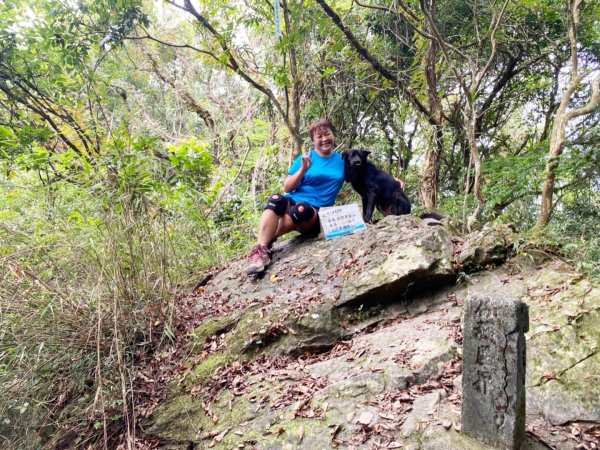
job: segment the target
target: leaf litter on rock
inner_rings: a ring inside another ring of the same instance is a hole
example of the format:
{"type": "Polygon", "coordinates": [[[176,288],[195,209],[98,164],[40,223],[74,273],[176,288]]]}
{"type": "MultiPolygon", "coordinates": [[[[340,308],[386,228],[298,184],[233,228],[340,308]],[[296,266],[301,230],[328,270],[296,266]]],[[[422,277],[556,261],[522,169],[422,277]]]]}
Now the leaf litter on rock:
{"type": "MultiPolygon", "coordinates": [[[[269,296],[259,299],[231,301],[230,297],[219,291],[210,293],[204,286],[189,296],[178,296],[176,303],[175,321],[172,325],[177,345],[169,347],[167,352],[160,344],[147,360],[141,364],[134,375],[134,389],[137,397],[136,417],[141,418],[150,416],[158,404],[164,399],[166,388],[172,380],[183,375],[188,368],[184,362],[188,356],[185,342],[190,342],[194,329],[205,320],[217,316],[232,315],[249,306],[271,306],[274,296],[269,296]]],[[[442,388],[451,393],[446,399],[455,405],[460,406],[460,395],[452,391],[452,381],[460,372],[460,361],[454,360],[449,367],[445,368],[446,378],[431,381],[418,388],[414,386],[409,387],[408,397],[397,397],[390,410],[378,412],[378,421],[370,428],[362,428],[358,431],[363,435],[357,441],[364,439],[364,433],[383,434],[404,421],[403,416],[412,406],[411,396],[420,394],[430,390],[442,388]]],[[[260,363],[268,366],[267,370],[251,367],[237,379],[226,380],[222,383],[214,386],[217,390],[227,389],[228,383],[236,384],[241,391],[247,387],[249,377],[259,372],[272,377],[271,371],[275,370],[282,371],[274,377],[285,377],[286,368],[294,366],[302,370],[306,365],[344,355],[351,351],[356,351],[361,357],[367,349],[353,349],[354,341],[341,341],[328,352],[320,354],[306,353],[296,360],[289,359],[279,362],[264,361],[260,363]]],[[[551,427],[548,423],[543,423],[544,430],[551,430],[569,440],[582,449],[597,449],[600,431],[598,425],[587,426],[582,423],[579,427],[561,426],[551,427]]],[[[314,296],[296,303],[290,299],[288,306],[292,314],[298,313],[305,314],[308,310],[307,305],[325,302],[320,297],[314,296]]],[[[545,287],[527,291],[533,296],[545,297],[549,300],[566,288],[554,289],[545,287]]],[[[212,352],[220,350],[222,335],[210,336],[204,344],[203,351],[212,352]]],[[[449,322],[447,325],[457,331],[451,336],[458,344],[463,339],[459,324],[449,322]]],[[[401,322],[407,318],[398,316],[393,319],[383,321],[377,326],[380,328],[401,322]]],[[[381,439],[377,445],[383,448],[395,448],[396,441],[381,439]]],[[[336,436],[342,425],[337,425],[332,436],[332,445],[336,444],[336,436]]],[[[449,295],[448,300],[455,306],[460,303],[457,298],[449,295]]],[[[297,395],[306,395],[305,389],[298,389],[297,395]]],[[[210,411],[210,402],[205,402],[203,407],[210,411]]],[[[211,413],[208,415],[218,422],[217,416],[211,413]]],[[[460,429],[458,424],[452,424],[453,427],[460,429]]],[[[197,390],[195,394],[200,394],[203,390],[197,390]]],[[[441,422],[445,428],[447,423],[441,422]]]]}
{"type": "Polygon", "coordinates": [[[416,349],[401,349],[400,351],[395,354],[392,358],[393,361],[397,364],[404,366],[406,366],[408,363],[412,358],[416,352],[416,349]]]}

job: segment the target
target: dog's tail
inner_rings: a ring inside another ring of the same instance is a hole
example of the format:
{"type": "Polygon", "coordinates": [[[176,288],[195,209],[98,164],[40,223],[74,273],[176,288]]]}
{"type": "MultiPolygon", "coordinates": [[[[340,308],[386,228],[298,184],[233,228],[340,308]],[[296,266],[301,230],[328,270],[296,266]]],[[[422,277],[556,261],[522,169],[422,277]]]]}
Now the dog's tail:
{"type": "Polygon", "coordinates": [[[440,221],[444,219],[444,216],[434,212],[429,212],[431,213],[424,213],[419,216],[422,219],[432,219],[440,221]]]}

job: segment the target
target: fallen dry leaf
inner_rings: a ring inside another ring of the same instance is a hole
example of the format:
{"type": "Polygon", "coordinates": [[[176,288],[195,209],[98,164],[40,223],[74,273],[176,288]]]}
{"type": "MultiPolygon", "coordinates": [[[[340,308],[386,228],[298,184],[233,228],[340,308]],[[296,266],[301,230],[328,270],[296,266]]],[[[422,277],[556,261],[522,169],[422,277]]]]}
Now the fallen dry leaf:
{"type": "Polygon", "coordinates": [[[593,426],[585,430],[584,429],[584,434],[591,436],[600,440],[600,424],[596,424],[598,425],[593,425],[593,426]]]}
{"type": "Polygon", "coordinates": [[[357,419],[358,423],[364,424],[365,425],[369,425],[374,418],[374,414],[368,411],[363,411],[357,419]]]}
{"type": "Polygon", "coordinates": [[[540,381],[545,381],[556,380],[557,378],[556,374],[554,372],[550,371],[546,372],[541,376],[540,381]]]}
{"type": "Polygon", "coordinates": [[[301,443],[304,436],[305,431],[303,426],[301,426],[298,428],[298,432],[297,432],[299,440],[298,443],[299,444],[301,443]]]}
{"type": "Polygon", "coordinates": [[[341,429],[341,425],[337,424],[335,425],[330,425],[331,428],[333,428],[331,432],[331,440],[334,440],[336,436],[341,429]]]}
{"type": "Polygon", "coordinates": [[[201,439],[207,439],[212,438],[218,435],[220,433],[217,431],[213,431],[211,432],[206,432],[202,434],[201,439]]]}
{"type": "Polygon", "coordinates": [[[213,438],[217,442],[221,442],[225,436],[230,430],[232,428],[227,428],[213,438]]]}

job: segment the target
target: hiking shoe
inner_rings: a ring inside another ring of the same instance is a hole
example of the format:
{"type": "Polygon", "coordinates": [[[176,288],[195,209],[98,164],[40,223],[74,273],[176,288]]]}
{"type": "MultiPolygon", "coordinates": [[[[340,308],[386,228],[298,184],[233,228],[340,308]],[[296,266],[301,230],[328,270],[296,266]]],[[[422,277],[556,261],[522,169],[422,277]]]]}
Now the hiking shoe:
{"type": "Polygon", "coordinates": [[[267,245],[263,244],[257,244],[252,247],[248,265],[246,269],[247,274],[254,274],[264,272],[265,269],[271,262],[267,245]]]}

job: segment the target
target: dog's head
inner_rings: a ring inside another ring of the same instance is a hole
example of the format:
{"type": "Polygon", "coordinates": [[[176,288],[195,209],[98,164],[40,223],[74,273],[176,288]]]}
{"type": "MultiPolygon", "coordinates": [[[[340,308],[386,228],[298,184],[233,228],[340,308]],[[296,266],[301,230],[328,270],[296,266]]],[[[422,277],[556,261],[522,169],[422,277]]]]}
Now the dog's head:
{"type": "Polygon", "coordinates": [[[352,150],[347,150],[342,153],[342,157],[347,167],[357,168],[366,167],[368,155],[372,152],[366,150],[354,149],[350,149],[352,150]]]}
{"type": "Polygon", "coordinates": [[[352,150],[347,150],[342,153],[342,157],[344,161],[345,168],[344,172],[345,176],[345,181],[348,182],[352,181],[352,174],[356,174],[355,175],[365,169],[367,164],[367,158],[370,152],[366,150],[356,149],[350,149],[352,150]]]}

